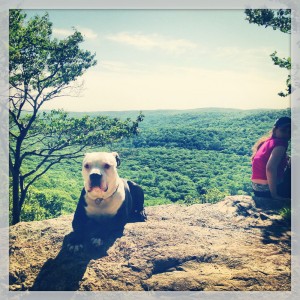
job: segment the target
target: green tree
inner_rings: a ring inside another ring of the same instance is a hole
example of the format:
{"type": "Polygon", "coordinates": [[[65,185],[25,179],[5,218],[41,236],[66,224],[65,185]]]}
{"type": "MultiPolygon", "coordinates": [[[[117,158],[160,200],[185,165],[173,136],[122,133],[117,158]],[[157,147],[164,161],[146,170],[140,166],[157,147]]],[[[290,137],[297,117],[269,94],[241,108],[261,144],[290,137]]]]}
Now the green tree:
{"type": "MultiPolygon", "coordinates": [[[[260,26],[271,27],[275,30],[280,30],[281,32],[291,34],[291,9],[280,9],[276,10],[270,9],[246,9],[245,12],[246,16],[246,20],[250,23],[254,23],[260,26]]],[[[270,55],[275,65],[279,66],[280,68],[284,68],[291,71],[291,57],[285,58],[279,58],[276,51],[270,55]]],[[[284,97],[288,96],[291,92],[291,75],[288,75],[286,82],[287,88],[285,92],[279,92],[278,95],[284,97]]]]}
{"type": "Polygon", "coordinates": [[[216,203],[222,200],[227,196],[231,194],[228,191],[222,192],[218,189],[214,187],[210,189],[209,189],[206,194],[200,196],[202,203],[216,203]]]}
{"type": "Polygon", "coordinates": [[[62,111],[40,112],[41,107],[50,100],[67,95],[76,96],[80,92],[82,85],[78,80],[85,71],[96,64],[95,55],[83,50],[79,47],[83,40],[81,33],[74,29],[74,33],[66,38],[61,40],[52,38],[52,24],[49,20],[48,14],[41,16],[36,16],[27,21],[25,13],[20,10],[10,10],[9,21],[10,30],[9,39],[9,86],[10,90],[9,103],[9,124],[10,128],[9,159],[10,173],[12,185],[12,225],[20,222],[20,215],[29,187],[55,164],[81,156],[83,151],[90,146],[100,147],[106,144],[137,133],[138,125],[142,119],[142,115],[137,116],[137,121],[113,119],[102,116],[91,118],[87,116],[80,118],[70,117],[67,113],[62,111]]]}

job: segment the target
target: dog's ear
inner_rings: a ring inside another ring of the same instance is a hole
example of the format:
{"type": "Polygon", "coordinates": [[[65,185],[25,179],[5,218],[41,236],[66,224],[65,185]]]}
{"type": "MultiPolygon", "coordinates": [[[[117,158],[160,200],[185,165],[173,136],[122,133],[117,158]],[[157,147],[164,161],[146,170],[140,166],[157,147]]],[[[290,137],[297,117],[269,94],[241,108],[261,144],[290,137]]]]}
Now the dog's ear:
{"type": "Polygon", "coordinates": [[[120,157],[118,153],[116,152],[112,152],[113,156],[115,156],[116,161],[117,163],[117,167],[119,167],[121,163],[120,157]]]}

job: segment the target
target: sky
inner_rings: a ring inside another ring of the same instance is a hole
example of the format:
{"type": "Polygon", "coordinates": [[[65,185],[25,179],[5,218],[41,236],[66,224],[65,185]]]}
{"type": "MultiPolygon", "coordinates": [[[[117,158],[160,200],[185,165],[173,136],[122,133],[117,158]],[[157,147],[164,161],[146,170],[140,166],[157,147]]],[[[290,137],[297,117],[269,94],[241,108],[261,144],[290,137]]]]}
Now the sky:
{"type": "MultiPolygon", "coordinates": [[[[53,24],[53,36],[62,39],[73,33],[75,28],[83,34],[85,41],[81,44],[81,48],[96,53],[97,65],[88,69],[81,79],[85,82],[80,97],[66,97],[49,101],[42,109],[56,109],[61,108],[67,111],[108,111],[170,109],[188,109],[214,107],[249,109],[264,108],[283,108],[290,107],[290,97],[282,98],[277,93],[286,89],[285,83],[288,74],[286,70],[274,65],[270,57],[271,52],[277,51],[279,57],[290,57],[290,35],[270,28],[266,28],[246,22],[244,10],[47,10],[50,20],[53,24]]],[[[38,14],[44,15],[45,10],[24,10],[29,17],[38,14]]]]}

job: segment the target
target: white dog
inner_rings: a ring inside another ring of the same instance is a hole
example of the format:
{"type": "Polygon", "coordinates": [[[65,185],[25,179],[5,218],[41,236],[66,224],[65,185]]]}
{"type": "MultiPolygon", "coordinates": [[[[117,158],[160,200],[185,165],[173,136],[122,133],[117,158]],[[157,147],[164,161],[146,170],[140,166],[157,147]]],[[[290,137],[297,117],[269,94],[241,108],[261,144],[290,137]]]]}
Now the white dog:
{"type": "Polygon", "coordinates": [[[120,164],[120,159],[118,153],[114,152],[110,153],[104,152],[94,152],[85,154],[82,166],[82,174],[84,181],[84,186],[74,216],[72,224],[73,228],[73,233],[69,245],[69,249],[75,251],[82,247],[85,235],[92,233],[92,242],[97,246],[101,245],[105,239],[115,231],[123,230],[126,223],[132,221],[145,221],[146,217],[144,210],[144,194],[142,188],[134,182],[120,178],[116,169],[120,164]]]}

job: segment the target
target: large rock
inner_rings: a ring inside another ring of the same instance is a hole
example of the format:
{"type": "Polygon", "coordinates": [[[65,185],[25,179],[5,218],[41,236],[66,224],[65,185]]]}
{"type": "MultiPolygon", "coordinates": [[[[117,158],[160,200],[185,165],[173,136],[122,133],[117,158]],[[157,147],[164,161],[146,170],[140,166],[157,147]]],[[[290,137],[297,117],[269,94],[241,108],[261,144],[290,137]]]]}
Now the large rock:
{"type": "Polygon", "coordinates": [[[65,247],[71,231],[72,215],[44,221],[20,223],[10,228],[10,290],[44,290],[67,291],[73,290],[90,291],[141,291],[145,290],[192,291],[218,291],[223,290],[238,291],[286,291],[291,289],[290,225],[286,223],[271,209],[258,208],[252,198],[247,196],[231,196],[216,204],[198,204],[189,206],[177,205],[165,205],[146,208],[148,222],[127,224],[122,235],[112,237],[101,249],[95,250],[87,243],[83,251],[77,254],[70,254],[65,247]]]}

